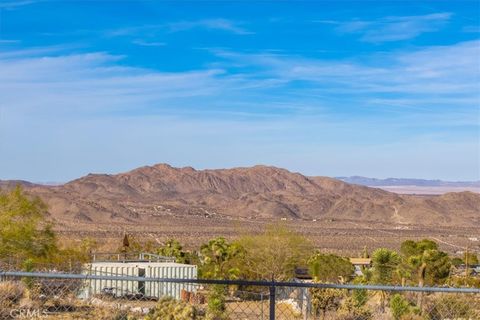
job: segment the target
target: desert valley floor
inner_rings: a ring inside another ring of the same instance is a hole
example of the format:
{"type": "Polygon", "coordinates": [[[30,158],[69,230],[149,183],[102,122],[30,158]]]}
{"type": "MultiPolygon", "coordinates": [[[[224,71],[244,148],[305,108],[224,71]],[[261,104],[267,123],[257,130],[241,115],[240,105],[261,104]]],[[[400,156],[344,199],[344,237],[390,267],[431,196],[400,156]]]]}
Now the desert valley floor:
{"type": "Polygon", "coordinates": [[[315,221],[295,220],[280,221],[264,220],[239,220],[228,218],[213,218],[162,216],[150,221],[150,223],[133,224],[117,223],[75,223],[74,228],[70,223],[57,221],[57,228],[62,238],[69,242],[74,242],[85,237],[89,237],[97,240],[101,250],[108,251],[119,247],[124,231],[139,239],[150,240],[161,243],[169,238],[175,238],[184,243],[187,248],[196,249],[201,244],[214,237],[221,236],[231,239],[248,232],[260,232],[266,225],[278,223],[284,224],[302,233],[314,242],[315,247],[323,251],[352,256],[358,256],[365,246],[370,250],[381,247],[394,248],[398,249],[402,241],[409,239],[418,239],[429,238],[438,242],[443,250],[452,253],[465,250],[468,245],[470,250],[480,250],[480,230],[477,226],[465,227],[439,227],[416,225],[395,225],[371,222],[363,222],[344,220],[319,220],[315,221]]]}
{"type": "Polygon", "coordinates": [[[480,194],[470,191],[450,192],[439,195],[426,194],[408,195],[389,192],[381,189],[352,184],[328,177],[311,177],[279,168],[268,166],[207,170],[197,170],[191,167],[175,168],[165,163],[137,168],[126,173],[113,174],[90,174],[64,184],[53,186],[33,184],[25,181],[0,181],[0,187],[10,189],[20,185],[29,194],[40,198],[47,204],[48,218],[66,241],[79,241],[86,237],[97,239],[101,251],[110,251],[119,248],[124,233],[128,233],[138,239],[161,243],[168,238],[175,238],[191,249],[197,249],[203,243],[215,237],[222,236],[230,239],[246,233],[261,232],[268,224],[282,223],[300,232],[309,238],[317,248],[346,255],[357,255],[366,247],[370,250],[381,247],[398,248],[401,242],[407,239],[431,238],[441,244],[442,249],[451,253],[464,250],[467,246],[472,250],[480,250],[480,194]]]}

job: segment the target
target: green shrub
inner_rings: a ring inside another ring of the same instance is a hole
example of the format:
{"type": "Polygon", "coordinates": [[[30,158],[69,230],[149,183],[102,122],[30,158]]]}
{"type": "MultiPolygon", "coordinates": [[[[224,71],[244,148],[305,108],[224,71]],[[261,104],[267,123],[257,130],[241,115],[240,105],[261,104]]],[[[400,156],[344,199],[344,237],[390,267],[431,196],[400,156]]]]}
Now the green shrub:
{"type": "Polygon", "coordinates": [[[338,311],[338,320],[367,320],[372,319],[372,312],[364,304],[359,304],[357,300],[356,300],[354,296],[351,296],[344,299],[338,311]]]}
{"type": "Polygon", "coordinates": [[[406,298],[401,295],[397,293],[397,294],[393,295],[391,299],[390,300],[390,308],[393,316],[395,320],[399,320],[403,316],[409,313],[410,311],[410,307],[411,307],[409,302],[406,298]]]}
{"type": "Polygon", "coordinates": [[[336,311],[340,305],[342,299],[344,294],[341,290],[328,288],[322,289],[324,288],[311,288],[310,293],[311,291],[313,312],[315,316],[319,316],[321,313],[324,317],[327,311],[332,311],[332,310],[336,311]]]}
{"type": "Polygon", "coordinates": [[[351,262],[347,259],[333,254],[329,254],[315,253],[308,261],[310,274],[314,277],[316,281],[331,282],[335,283],[348,281],[354,273],[354,267],[351,262]]]}
{"type": "MultiPolygon", "coordinates": [[[[48,213],[46,204],[39,197],[31,197],[24,192],[20,186],[14,189],[9,191],[0,190],[0,260],[9,261],[10,267],[20,270],[29,271],[33,271],[37,268],[47,265],[54,267],[58,270],[63,270],[67,267],[69,268],[72,262],[85,263],[89,258],[87,247],[82,244],[80,247],[72,247],[60,248],[52,225],[47,218],[48,213]]],[[[26,280],[26,284],[30,287],[32,286],[32,280],[26,280]]]]}
{"type": "Polygon", "coordinates": [[[193,306],[169,297],[161,299],[158,303],[156,307],[146,316],[145,320],[193,320],[204,319],[201,316],[199,311],[193,306]]]}
{"type": "Polygon", "coordinates": [[[226,319],[226,307],[225,290],[226,290],[225,286],[219,285],[215,285],[211,287],[211,288],[207,298],[207,311],[206,318],[209,320],[219,320],[226,319]]]}
{"type": "Polygon", "coordinates": [[[353,303],[354,301],[356,307],[361,307],[365,305],[368,300],[368,291],[364,289],[360,289],[358,290],[354,290],[352,294],[352,295],[353,303]]]}

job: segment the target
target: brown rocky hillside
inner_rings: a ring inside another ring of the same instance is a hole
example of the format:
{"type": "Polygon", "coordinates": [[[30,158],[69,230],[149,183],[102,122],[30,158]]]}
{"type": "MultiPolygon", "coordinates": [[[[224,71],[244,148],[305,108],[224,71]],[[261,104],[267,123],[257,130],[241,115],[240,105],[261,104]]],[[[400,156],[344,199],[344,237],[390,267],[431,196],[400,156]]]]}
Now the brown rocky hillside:
{"type": "MultiPolygon", "coordinates": [[[[451,193],[440,196],[422,196],[400,195],[373,188],[350,184],[330,178],[322,177],[308,177],[279,168],[263,166],[244,168],[209,170],[196,170],[190,167],[176,168],[163,164],[138,168],[129,172],[115,175],[91,174],[60,186],[43,186],[26,183],[21,183],[27,191],[41,197],[48,203],[52,217],[68,221],[96,222],[123,221],[143,223],[147,224],[150,219],[167,215],[180,216],[184,215],[214,218],[219,216],[246,219],[344,219],[362,221],[379,221],[388,223],[463,226],[480,225],[480,195],[471,192],[451,193]]],[[[3,181],[0,185],[11,187],[14,183],[3,181]]]]}

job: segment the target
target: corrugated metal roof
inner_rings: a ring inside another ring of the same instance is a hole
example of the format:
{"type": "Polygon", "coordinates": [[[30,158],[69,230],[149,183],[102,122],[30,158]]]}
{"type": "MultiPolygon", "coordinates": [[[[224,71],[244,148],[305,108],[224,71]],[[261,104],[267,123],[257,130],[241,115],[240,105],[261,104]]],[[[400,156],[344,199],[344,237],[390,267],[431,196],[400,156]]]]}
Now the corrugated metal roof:
{"type": "Polygon", "coordinates": [[[124,267],[144,267],[148,266],[155,267],[190,267],[195,268],[198,266],[194,265],[184,264],[172,262],[146,262],[148,261],[142,262],[120,262],[100,261],[94,261],[96,262],[91,262],[90,265],[95,266],[101,266],[124,267]]]}

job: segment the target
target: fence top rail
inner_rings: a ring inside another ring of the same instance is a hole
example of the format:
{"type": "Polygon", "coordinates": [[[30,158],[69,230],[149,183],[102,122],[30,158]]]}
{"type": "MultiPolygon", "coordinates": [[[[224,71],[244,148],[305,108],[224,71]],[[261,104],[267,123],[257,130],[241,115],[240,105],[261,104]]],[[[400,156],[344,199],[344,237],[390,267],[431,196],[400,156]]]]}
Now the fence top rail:
{"type": "Polygon", "coordinates": [[[480,294],[480,289],[476,288],[454,287],[424,287],[404,286],[378,285],[365,285],[343,284],[319,283],[291,282],[262,281],[234,280],[191,279],[182,279],[145,277],[123,276],[96,275],[84,274],[53,273],[31,272],[6,271],[0,271],[0,277],[20,277],[35,278],[91,280],[133,281],[150,282],[180,283],[199,284],[239,285],[248,286],[277,287],[317,288],[326,288],[356,290],[393,291],[439,292],[464,293],[473,293],[480,294]]]}

